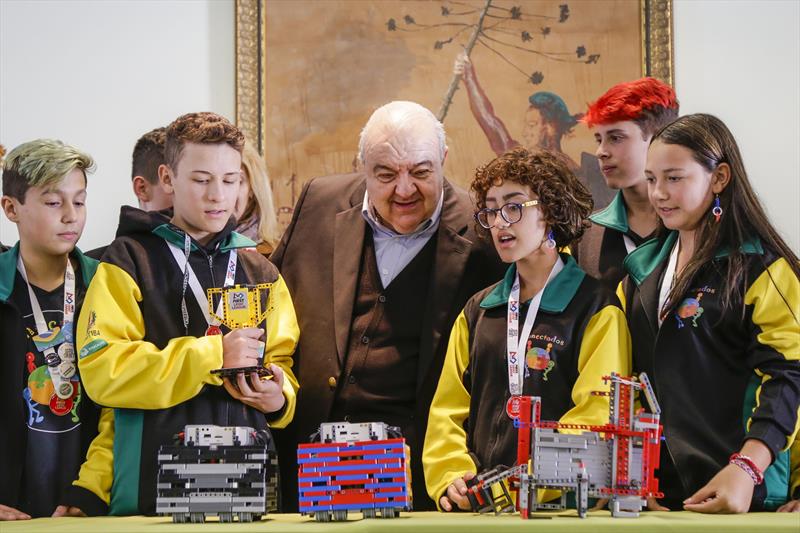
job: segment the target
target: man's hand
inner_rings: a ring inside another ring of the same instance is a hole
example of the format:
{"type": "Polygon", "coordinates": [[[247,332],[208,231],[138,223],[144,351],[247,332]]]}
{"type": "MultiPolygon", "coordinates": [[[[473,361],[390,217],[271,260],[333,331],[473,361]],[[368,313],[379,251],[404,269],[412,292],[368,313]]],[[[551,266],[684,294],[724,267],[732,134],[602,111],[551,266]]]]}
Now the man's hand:
{"type": "Polygon", "coordinates": [[[85,517],[87,516],[79,507],[59,505],[55,510],[52,515],[52,517],[85,517]]]}
{"type": "Polygon", "coordinates": [[[788,502],[777,509],[777,512],[800,512],[800,499],[796,499],[788,502]]]}
{"type": "Polygon", "coordinates": [[[16,509],[11,507],[0,504],[0,521],[25,520],[31,519],[31,516],[16,509]]]}
{"type": "Polygon", "coordinates": [[[441,497],[439,502],[441,507],[444,511],[449,512],[453,510],[453,503],[461,510],[468,511],[472,509],[467,495],[468,489],[465,482],[473,478],[477,475],[472,472],[466,472],[462,478],[458,478],[447,487],[446,495],[441,497]]]}
{"type": "Polygon", "coordinates": [[[256,366],[260,357],[263,344],[260,340],[264,333],[262,329],[258,328],[242,328],[235,329],[223,336],[223,368],[236,368],[252,366],[256,366]]]}
{"type": "Polygon", "coordinates": [[[703,513],[744,513],[748,511],[750,506],[754,489],[754,482],[747,473],[739,467],[733,464],[728,464],[715,475],[706,485],[684,501],[684,509],[691,511],[703,513]]]}
{"type": "Polygon", "coordinates": [[[283,370],[278,365],[270,364],[270,369],[273,374],[272,378],[262,378],[255,372],[251,373],[249,382],[243,373],[237,373],[235,386],[229,378],[224,378],[223,385],[232,397],[247,405],[255,408],[264,413],[270,413],[280,410],[286,401],[282,391],[284,380],[283,370]]]}

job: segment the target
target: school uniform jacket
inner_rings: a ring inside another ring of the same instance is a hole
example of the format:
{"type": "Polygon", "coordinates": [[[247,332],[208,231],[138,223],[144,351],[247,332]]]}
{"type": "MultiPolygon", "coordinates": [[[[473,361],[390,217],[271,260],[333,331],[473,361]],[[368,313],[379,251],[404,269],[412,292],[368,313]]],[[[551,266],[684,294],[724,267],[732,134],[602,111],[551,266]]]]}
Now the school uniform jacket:
{"type": "Polygon", "coordinates": [[[88,394],[99,404],[115,408],[113,428],[103,434],[107,448],[113,448],[112,514],[154,514],[158,447],[170,443],[186,424],[213,424],[225,426],[282,427],[293,418],[297,383],[291,370],[293,353],[299,334],[291,297],[276,268],[259,253],[245,249],[255,244],[232,231],[232,221],[204,247],[192,239],[189,261],[203,289],[222,286],[231,249],[239,250],[234,284],[272,283],[271,294],[272,311],[267,317],[265,359],[282,367],[285,375],[283,393],[287,402],[280,412],[267,415],[232,398],[222,386],[222,380],[210,371],[222,366],[222,335],[205,336],[207,321],[189,289],[183,294],[183,271],[168,248],[167,240],[183,250],[185,234],[162,215],[124,206],[116,239],[107,249],[88,290],[76,330],[79,364],[88,394]],[[184,327],[180,305],[184,296],[189,317],[188,332],[184,327]]]}
{"type": "Polygon", "coordinates": [[[766,473],[766,483],[755,488],[751,509],[775,508],[785,501],[789,490],[789,456],[785,452],[797,437],[800,400],[800,326],[797,313],[800,308],[800,283],[787,262],[754,240],[746,243],[741,250],[746,256],[746,280],[742,284],[743,306],[723,312],[720,300],[729,253],[720,249],[713,261],[700,271],[680,305],[666,316],[660,329],[657,322],[659,286],[678,232],[671,232],[639,247],[626,258],[625,267],[629,275],[620,285],[618,294],[625,307],[632,334],[634,372],[646,371],[650,377],[662,409],[661,419],[666,439],[662,446],[661,469],[658,473],[666,499],[681,501],[703,487],[728,461],[730,455],[740,449],[745,439],[755,438],[768,446],[775,460],[766,473]]]}
{"type": "Polygon", "coordinates": [[[587,229],[579,243],[572,248],[573,257],[587,274],[599,280],[612,291],[616,290],[617,286],[625,274],[623,262],[628,253],[625,244],[623,236],[627,235],[637,247],[646,240],[631,231],[628,224],[626,207],[621,191],[618,191],[610,203],[605,208],[594,213],[589,217],[593,225],[587,229]]]}
{"type": "MultiPolygon", "coordinates": [[[[21,380],[24,374],[25,354],[27,347],[24,324],[19,310],[11,298],[16,276],[19,244],[0,255],[0,343],[2,350],[0,381],[3,397],[3,429],[0,436],[0,504],[17,508],[25,461],[27,444],[26,407],[20,394],[21,380]]],[[[106,514],[108,500],[103,500],[101,491],[91,491],[87,484],[98,484],[104,473],[104,468],[96,469],[97,460],[102,454],[97,440],[98,432],[107,426],[111,411],[106,409],[101,410],[85,396],[79,406],[81,441],[81,453],[86,453],[96,460],[82,465],[71,486],[62,487],[61,504],[78,507],[89,516],[106,514]]],[[[81,309],[87,287],[97,267],[98,262],[82,254],[77,248],[69,255],[76,268],[76,313],[81,309]]]]}
{"type": "MultiPolygon", "coordinates": [[[[512,264],[503,280],[477,293],[469,300],[453,326],[442,373],[431,407],[423,455],[426,482],[429,495],[436,503],[443,496],[449,484],[467,472],[479,472],[501,465],[512,466],[517,457],[517,432],[505,409],[509,397],[506,346],[507,303],[517,269],[512,264]]],[[[630,338],[624,314],[616,298],[596,280],[586,275],[569,255],[561,254],[566,265],[545,288],[526,351],[526,375],[522,394],[542,397],[541,418],[577,424],[604,424],[608,422],[608,397],[591,395],[593,390],[606,390],[602,377],[613,372],[630,375],[630,338]]],[[[526,303],[519,317],[520,328],[527,312],[526,303]]]]}

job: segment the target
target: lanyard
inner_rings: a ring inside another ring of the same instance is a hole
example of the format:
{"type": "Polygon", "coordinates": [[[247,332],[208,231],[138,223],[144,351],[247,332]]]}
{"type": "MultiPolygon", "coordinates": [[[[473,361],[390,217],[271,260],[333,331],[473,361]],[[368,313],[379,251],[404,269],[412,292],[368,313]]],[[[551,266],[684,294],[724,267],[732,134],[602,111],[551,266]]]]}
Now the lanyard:
{"type": "MultiPolygon", "coordinates": [[[[43,341],[37,344],[37,348],[43,353],[54,388],[56,396],[63,400],[71,398],[75,388],[70,382],[70,378],[75,375],[75,352],[73,344],[73,324],[75,308],[75,273],[68,257],[65,273],[63,313],[63,320],[60,332],[64,336],[59,339],[62,343],[43,341]]],[[[53,334],[49,330],[38,300],[29,282],[21,254],[17,262],[17,268],[26,284],[32,311],[39,339],[48,339],[53,334]]]]}
{"type": "Polygon", "coordinates": [[[509,390],[512,396],[518,396],[522,394],[522,386],[524,374],[526,345],[541,303],[542,296],[546,286],[564,267],[563,261],[558,257],[544,285],[531,300],[521,333],[518,329],[520,305],[519,299],[520,289],[520,283],[518,271],[515,275],[515,280],[510,293],[508,303],[507,338],[507,358],[509,390]]]}
{"type": "Polygon", "coordinates": [[[658,324],[660,329],[663,322],[663,318],[664,306],[673,284],[677,263],[680,239],[678,239],[673,247],[664,275],[659,292],[658,311],[658,324]]]}
{"type": "MultiPolygon", "coordinates": [[[[208,298],[189,262],[191,243],[190,237],[186,233],[183,251],[171,242],[166,242],[178,266],[182,269],[184,274],[183,289],[184,295],[188,285],[203,313],[208,327],[207,334],[219,332],[219,321],[212,318],[210,314],[208,298]]],[[[229,287],[233,285],[237,266],[237,249],[232,249],[229,254],[229,258],[223,287],[229,287]]],[[[184,326],[188,332],[188,312],[184,299],[182,303],[182,311],[184,326]]],[[[216,315],[221,316],[223,304],[221,299],[217,306],[216,315]]]]}

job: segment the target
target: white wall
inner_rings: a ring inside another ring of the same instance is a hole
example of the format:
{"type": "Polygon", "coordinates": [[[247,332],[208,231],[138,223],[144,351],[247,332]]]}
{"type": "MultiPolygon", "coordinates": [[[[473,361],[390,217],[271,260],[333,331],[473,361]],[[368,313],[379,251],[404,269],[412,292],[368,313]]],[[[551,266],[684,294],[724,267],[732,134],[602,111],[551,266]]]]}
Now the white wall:
{"type": "MultiPolygon", "coordinates": [[[[9,149],[24,141],[43,136],[58,138],[88,150],[98,161],[98,172],[89,179],[89,219],[80,246],[86,250],[111,241],[120,204],[136,202],[130,188],[130,153],[138,135],[187,111],[212,110],[234,118],[234,0],[90,1],[42,1],[0,0],[0,142],[9,149]]],[[[793,0],[674,0],[676,85],[683,113],[710,112],[724,119],[739,140],[752,181],[776,224],[795,251],[800,250],[800,77],[800,2],[793,0]]],[[[0,216],[0,240],[11,244],[17,239],[15,228],[0,216]]]]}
{"type": "MultiPolygon", "coordinates": [[[[142,133],[168,123],[184,112],[210,110],[234,120],[235,91],[234,0],[98,0],[40,1],[0,0],[0,142],[8,150],[23,142],[40,137],[57,138],[87,151],[96,159],[97,172],[89,178],[87,203],[88,219],[79,247],[86,250],[109,243],[114,237],[120,204],[137,205],[130,185],[131,153],[135,142],[142,133]]],[[[12,245],[17,239],[16,227],[0,215],[0,241],[12,245]]]]}
{"type": "Polygon", "coordinates": [[[764,203],[770,217],[796,254],[800,246],[800,0],[674,0],[676,87],[682,114],[704,112],[716,115],[726,123],[738,141],[751,182],[764,203]]]}

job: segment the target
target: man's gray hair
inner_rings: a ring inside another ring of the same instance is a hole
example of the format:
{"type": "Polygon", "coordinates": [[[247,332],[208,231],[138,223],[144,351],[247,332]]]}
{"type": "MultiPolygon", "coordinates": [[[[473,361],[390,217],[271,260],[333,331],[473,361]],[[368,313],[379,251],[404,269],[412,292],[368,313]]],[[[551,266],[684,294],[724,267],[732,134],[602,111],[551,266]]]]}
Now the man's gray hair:
{"type": "Polygon", "coordinates": [[[393,101],[376,109],[370,117],[360,134],[359,147],[359,159],[362,165],[365,161],[365,154],[371,138],[376,131],[389,129],[398,130],[407,127],[416,122],[423,121],[431,124],[439,145],[441,161],[443,161],[447,150],[445,131],[443,125],[431,111],[417,103],[409,101],[393,101]]]}

